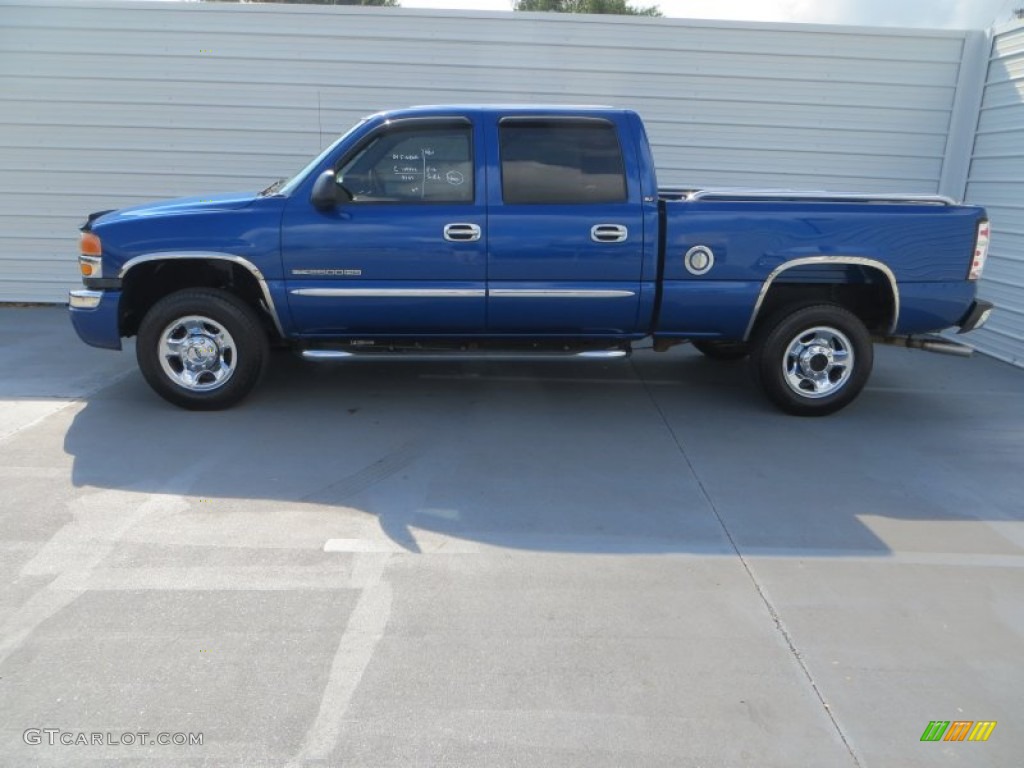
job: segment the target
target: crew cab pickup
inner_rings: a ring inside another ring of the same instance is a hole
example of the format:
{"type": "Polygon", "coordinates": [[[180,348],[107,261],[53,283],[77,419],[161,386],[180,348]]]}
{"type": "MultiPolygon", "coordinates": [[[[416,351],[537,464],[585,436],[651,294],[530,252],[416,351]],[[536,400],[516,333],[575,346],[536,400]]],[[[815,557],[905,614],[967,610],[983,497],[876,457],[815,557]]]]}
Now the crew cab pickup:
{"type": "Polygon", "coordinates": [[[188,198],[92,214],[82,228],[80,265],[85,289],[70,292],[70,318],[83,341],[118,350],[123,337],[137,336],[136,354],[143,376],[158,394],[185,409],[217,409],[236,403],[252,390],[268,362],[270,345],[287,345],[312,361],[392,356],[575,356],[586,359],[625,357],[636,341],[648,338],[656,351],[689,342],[711,359],[749,357],[754,376],[770,399],[790,414],[823,415],[844,407],[860,393],[871,371],[875,341],[969,355],[971,348],[932,333],[957,326],[962,333],[983,325],[993,306],[974,297],[989,243],[986,211],[939,196],[826,194],[804,192],[659,188],[644,125],[636,112],[613,108],[516,106],[442,106],[385,112],[365,118],[292,178],[255,193],[188,198]]]}

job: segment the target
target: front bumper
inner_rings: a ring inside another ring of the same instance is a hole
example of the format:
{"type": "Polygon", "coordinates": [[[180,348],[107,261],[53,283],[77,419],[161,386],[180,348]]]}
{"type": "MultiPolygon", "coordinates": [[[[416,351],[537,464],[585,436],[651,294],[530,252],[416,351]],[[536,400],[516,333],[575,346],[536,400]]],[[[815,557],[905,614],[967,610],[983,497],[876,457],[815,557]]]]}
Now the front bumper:
{"type": "Polygon", "coordinates": [[[72,324],[79,337],[87,344],[101,348],[118,350],[122,349],[118,318],[118,311],[121,291],[86,290],[72,290],[69,295],[68,306],[72,324]]]}
{"type": "Polygon", "coordinates": [[[957,333],[962,334],[981,328],[988,320],[995,306],[990,302],[982,300],[975,300],[963,318],[958,324],[960,327],[957,333]]]}

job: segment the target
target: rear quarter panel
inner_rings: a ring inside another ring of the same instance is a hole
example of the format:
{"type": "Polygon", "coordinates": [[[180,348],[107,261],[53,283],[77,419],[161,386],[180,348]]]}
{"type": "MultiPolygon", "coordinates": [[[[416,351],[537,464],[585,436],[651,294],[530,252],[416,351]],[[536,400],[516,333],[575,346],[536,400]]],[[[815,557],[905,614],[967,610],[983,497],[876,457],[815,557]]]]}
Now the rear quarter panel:
{"type": "MultiPolygon", "coordinates": [[[[894,274],[900,294],[900,314],[896,332],[914,333],[952,326],[962,316],[974,295],[974,283],[966,280],[978,223],[986,215],[982,208],[963,206],[824,203],[801,201],[740,202],[726,201],[666,202],[666,232],[663,303],[657,333],[672,336],[743,338],[762,286],[774,270],[790,261],[807,257],[864,258],[884,263],[894,274]],[[684,267],[684,254],[695,245],[709,246],[715,254],[715,265],[705,275],[693,275],[684,267]]],[[[814,271],[801,267],[801,280],[815,280],[814,271]]]]}

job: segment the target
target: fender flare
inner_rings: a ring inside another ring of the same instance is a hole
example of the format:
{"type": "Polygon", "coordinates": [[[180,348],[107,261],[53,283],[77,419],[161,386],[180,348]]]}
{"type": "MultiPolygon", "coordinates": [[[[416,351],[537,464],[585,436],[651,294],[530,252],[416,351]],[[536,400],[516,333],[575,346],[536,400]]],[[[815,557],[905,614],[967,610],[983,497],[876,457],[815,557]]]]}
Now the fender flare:
{"type": "Polygon", "coordinates": [[[884,263],[875,259],[849,256],[812,256],[798,258],[787,261],[775,267],[764,281],[757,296],[743,339],[745,341],[749,340],[764,301],[773,282],[783,273],[789,269],[801,266],[819,264],[837,264],[863,266],[877,269],[888,279],[893,296],[892,319],[888,331],[889,335],[895,333],[899,318],[900,308],[900,297],[898,285],[893,271],[884,263]]]}
{"type": "Polygon", "coordinates": [[[131,258],[122,265],[117,276],[122,280],[131,269],[139,264],[157,261],[170,260],[218,260],[231,262],[245,268],[256,280],[276,329],[283,339],[285,336],[279,316],[264,275],[255,264],[241,256],[221,252],[199,251],[169,251],[144,254],[131,258]]]}

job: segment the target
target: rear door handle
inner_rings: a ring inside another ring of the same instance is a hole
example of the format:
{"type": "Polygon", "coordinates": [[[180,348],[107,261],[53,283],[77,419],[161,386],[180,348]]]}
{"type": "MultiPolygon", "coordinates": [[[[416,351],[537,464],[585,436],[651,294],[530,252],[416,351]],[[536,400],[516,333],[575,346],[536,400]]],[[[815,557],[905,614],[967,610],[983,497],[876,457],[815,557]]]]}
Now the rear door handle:
{"type": "Polygon", "coordinates": [[[445,226],[443,232],[445,240],[452,242],[471,242],[480,240],[481,236],[481,229],[478,225],[470,223],[453,223],[445,226]]]}
{"type": "Polygon", "coordinates": [[[591,227],[591,239],[596,242],[607,243],[615,243],[625,241],[628,237],[628,230],[626,226],[615,224],[598,224],[591,227]]]}

